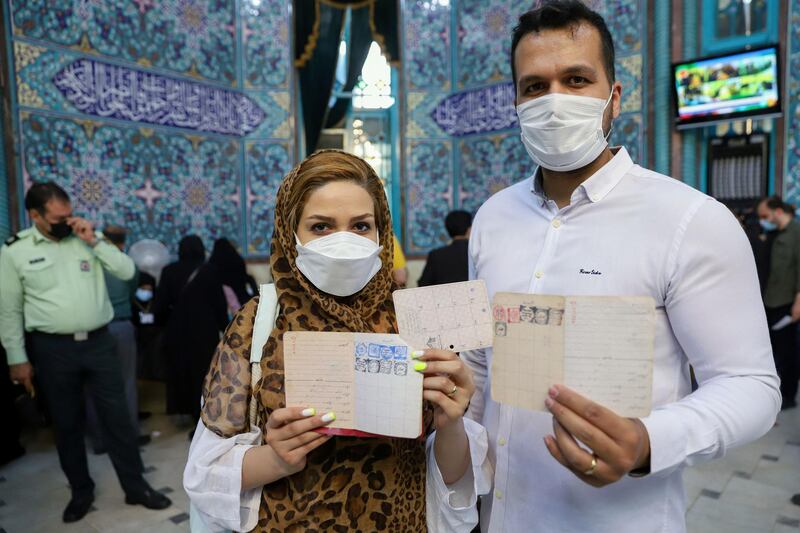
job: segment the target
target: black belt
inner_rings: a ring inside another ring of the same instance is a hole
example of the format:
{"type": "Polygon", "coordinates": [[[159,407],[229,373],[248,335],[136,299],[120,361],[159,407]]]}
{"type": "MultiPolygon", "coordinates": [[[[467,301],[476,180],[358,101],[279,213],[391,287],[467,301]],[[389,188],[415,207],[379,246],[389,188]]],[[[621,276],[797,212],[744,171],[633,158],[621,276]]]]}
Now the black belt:
{"type": "Polygon", "coordinates": [[[90,332],[79,332],[68,334],[57,334],[33,330],[31,333],[37,335],[65,340],[78,341],[84,341],[94,337],[107,331],[109,326],[105,325],[90,332]]]}

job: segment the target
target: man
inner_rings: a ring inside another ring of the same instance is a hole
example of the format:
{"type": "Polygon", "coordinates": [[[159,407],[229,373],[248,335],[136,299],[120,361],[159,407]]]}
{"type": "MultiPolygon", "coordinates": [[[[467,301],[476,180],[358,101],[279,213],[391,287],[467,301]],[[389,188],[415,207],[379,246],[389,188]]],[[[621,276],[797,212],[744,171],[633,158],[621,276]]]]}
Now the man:
{"type": "Polygon", "coordinates": [[[770,253],[769,268],[763,296],[776,368],[781,381],[782,409],[796,408],[796,397],[800,375],[800,366],[798,362],[796,321],[800,320],[800,224],[795,220],[791,206],[787,206],[778,195],[761,200],[757,207],[757,212],[762,228],[773,236],[770,253]],[[778,324],[786,317],[790,317],[791,323],[778,324]]]}
{"type": "Polygon", "coordinates": [[[613,120],[620,112],[622,88],[614,76],[614,47],[604,19],[579,1],[550,2],[522,16],[512,39],[512,65],[523,143],[539,167],[533,176],[494,195],[476,214],[470,238],[471,277],[485,280],[491,297],[499,291],[542,294],[651,296],[657,302],[651,415],[640,420],[624,418],[560,384],[553,384],[546,403],[551,414],[524,410],[493,402],[490,392],[491,350],[462,353],[474,371],[477,389],[469,413],[488,429],[489,456],[494,466],[493,490],[482,498],[481,524],[483,532],[545,531],[609,533],[685,532],[685,500],[681,472],[684,465],[721,456],[729,448],[758,438],[772,427],[781,403],[764,314],[758,305],[759,290],[750,247],[737,221],[723,205],[684,184],[635,165],[624,148],[610,150],[606,142],[613,120]],[[700,386],[691,393],[688,364],[694,366],[700,386]]]}
{"type": "Polygon", "coordinates": [[[72,489],[72,497],[63,514],[65,523],[80,520],[88,511],[93,501],[94,484],[89,475],[84,441],[82,397],[85,386],[89,389],[105,432],[109,454],[129,504],[140,504],[152,509],[164,509],[171,504],[170,500],[150,487],[141,474],[143,467],[125,400],[120,364],[115,352],[115,342],[107,327],[113,315],[104,280],[104,270],[126,281],[134,275],[133,261],[96,234],[88,221],[73,215],[70,200],[65,191],[52,182],[34,184],[25,195],[25,206],[34,226],[8,239],[0,251],[0,339],[6,351],[12,381],[19,382],[32,392],[34,370],[39,390],[44,396],[53,420],[60,463],[72,489]],[[29,333],[27,347],[24,331],[29,333]]]}
{"type": "Polygon", "coordinates": [[[469,212],[462,210],[454,210],[447,214],[445,221],[446,230],[452,240],[449,245],[433,250],[429,253],[427,261],[422,274],[418,281],[418,286],[426,286],[456,282],[468,280],[468,263],[467,259],[469,234],[472,222],[472,217],[469,212]]]}
{"type": "MultiPolygon", "coordinates": [[[[104,270],[104,277],[109,297],[113,310],[113,318],[108,327],[116,342],[116,352],[121,366],[124,384],[124,391],[128,409],[135,432],[138,436],[137,444],[142,445],[149,443],[150,435],[140,435],[137,386],[137,346],[134,328],[132,321],[132,303],[138,282],[138,271],[129,280],[123,280],[104,270]]],[[[96,455],[107,452],[101,429],[98,423],[96,409],[87,390],[87,414],[88,430],[96,455]]],[[[124,253],[127,231],[119,225],[107,225],[103,230],[104,238],[124,253]]]]}

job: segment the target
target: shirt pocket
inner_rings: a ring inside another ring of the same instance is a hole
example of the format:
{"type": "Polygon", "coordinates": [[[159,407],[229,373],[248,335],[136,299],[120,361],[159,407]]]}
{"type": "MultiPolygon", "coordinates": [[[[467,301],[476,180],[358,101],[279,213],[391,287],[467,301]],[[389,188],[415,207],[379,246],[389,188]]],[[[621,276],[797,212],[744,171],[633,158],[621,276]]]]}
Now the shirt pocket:
{"type": "Polygon", "coordinates": [[[55,263],[51,258],[45,258],[42,260],[34,260],[37,262],[25,264],[21,269],[23,285],[26,291],[28,290],[38,292],[50,290],[56,286],[57,282],[55,263]]]}

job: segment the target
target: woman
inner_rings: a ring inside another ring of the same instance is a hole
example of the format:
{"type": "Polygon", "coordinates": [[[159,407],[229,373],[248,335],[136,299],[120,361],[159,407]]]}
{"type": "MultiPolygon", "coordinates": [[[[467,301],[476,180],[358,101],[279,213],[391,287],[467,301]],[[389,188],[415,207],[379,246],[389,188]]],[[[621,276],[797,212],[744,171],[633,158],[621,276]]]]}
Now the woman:
{"type": "Polygon", "coordinates": [[[257,287],[253,278],[247,273],[245,261],[232,244],[226,239],[222,238],[215,241],[213,250],[208,262],[216,271],[217,276],[224,292],[230,315],[233,316],[239,308],[257,293],[257,287]]]}
{"type": "Polygon", "coordinates": [[[235,316],[217,350],[204,386],[204,405],[184,475],[184,487],[205,522],[219,528],[249,531],[418,531],[469,530],[478,521],[474,505],[477,494],[485,491],[485,433],[482,427],[462,417],[474,389],[470,372],[454,353],[434,350],[424,352],[425,429],[429,442],[417,439],[333,437],[312,431],[331,422],[334,413],[314,413],[314,406],[285,406],[283,387],[283,334],[287,331],[341,331],[397,333],[392,297],[392,233],[388,207],[381,182],[367,163],[351,154],[324,150],[310,156],[284,179],[277,196],[270,263],[281,309],[261,357],[262,376],[251,397],[249,355],[258,298],[252,300],[235,316]],[[247,415],[252,396],[257,399],[258,427],[248,428],[247,415]]]}

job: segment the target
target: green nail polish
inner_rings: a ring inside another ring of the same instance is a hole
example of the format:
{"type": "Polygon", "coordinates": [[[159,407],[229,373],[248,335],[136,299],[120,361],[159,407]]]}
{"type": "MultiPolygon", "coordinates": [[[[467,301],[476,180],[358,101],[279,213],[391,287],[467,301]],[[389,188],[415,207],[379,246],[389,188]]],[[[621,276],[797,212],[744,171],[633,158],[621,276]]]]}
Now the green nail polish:
{"type": "Polygon", "coordinates": [[[414,369],[419,372],[423,371],[427,368],[427,364],[424,362],[416,362],[414,365],[414,369]]]}

